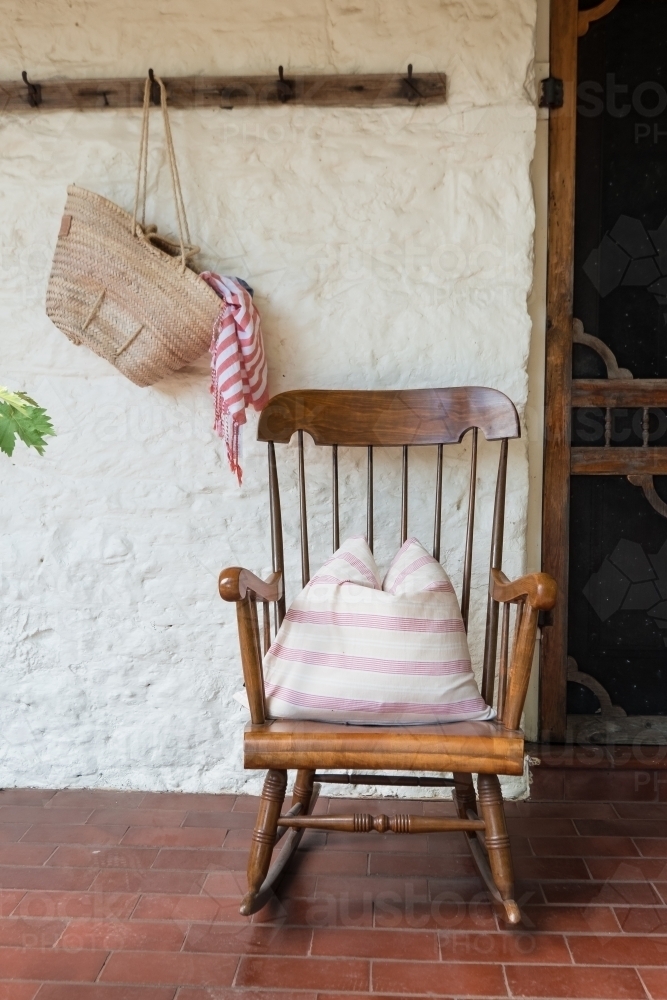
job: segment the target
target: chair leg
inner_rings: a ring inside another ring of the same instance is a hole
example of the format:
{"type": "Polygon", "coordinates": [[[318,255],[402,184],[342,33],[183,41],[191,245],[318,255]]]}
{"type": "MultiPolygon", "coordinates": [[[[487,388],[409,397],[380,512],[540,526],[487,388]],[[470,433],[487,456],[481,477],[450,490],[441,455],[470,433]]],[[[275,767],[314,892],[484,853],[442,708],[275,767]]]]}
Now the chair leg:
{"type": "Polygon", "coordinates": [[[480,815],[485,823],[485,843],[493,880],[504,904],[507,918],[511,924],[519,921],[520,915],[517,905],[513,900],[514,892],[513,866],[509,838],[507,833],[502,795],[498,778],[496,774],[478,774],[478,796],[480,815]]]}
{"type": "Polygon", "coordinates": [[[298,770],[293,790],[291,808],[300,803],[301,807],[301,816],[308,813],[313,792],[313,782],[315,770],[298,770]]]}
{"type": "Polygon", "coordinates": [[[454,799],[459,817],[463,819],[468,818],[468,810],[472,810],[476,815],[477,811],[477,804],[472,775],[464,773],[455,773],[453,776],[455,782],[454,799]]]}
{"type": "Polygon", "coordinates": [[[250,915],[254,910],[254,903],[268,872],[277,832],[277,825],[285,795],[287,780],[287,771],[270,769],[267,774],[262,792],[257,819],[252,836],[247,872],[248,890],[241,904],[240,911],[243,915],[250,915]]]}

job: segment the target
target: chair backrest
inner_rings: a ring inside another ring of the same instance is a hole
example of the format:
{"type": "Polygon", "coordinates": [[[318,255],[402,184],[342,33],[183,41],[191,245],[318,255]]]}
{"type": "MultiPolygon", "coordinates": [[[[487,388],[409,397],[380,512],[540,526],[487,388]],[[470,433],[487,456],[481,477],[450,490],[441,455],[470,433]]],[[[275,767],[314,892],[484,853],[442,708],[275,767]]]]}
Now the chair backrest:
{"type": "MultiPolygon", "coordinates": [[[[268,442],[272,553],[274,570],[285,573],[281,505],[275,449],[275,443],[289,443],[295,433],[298,437],[298,474],[302,583],[305,587],[310,575],[303,434],[308,433],[316,445],[332,447],[332,544],[334,552],[339,545],[338,447],[364,447],[367,451],[366,526],[367,543],[373,550],[373,448],[402,448],[401,544],[408,536],[408,497],[409,447],[436,444],[433,556],[440,560],[442,506],[443,446],[459,443],[470,430],[472,441],[461,607],[466,630],[469,616],[475,512],[478,433],[480,429],[488,441],[501,441],[492,527],[490,569],[501,569],[503,542],[508,439],[521,437],[518,414],[511,400],[498,390],[482,387],[458,387],[436,389],[402,390],[295,390],[274,396],[260,415],[258,440],[268,442]]],[[[482,693],[489,705],[493,700],[498,624],[498,605],[488,594],[482,693]]],[[[278,624],[285,615],[285,597],[278,604],[278,624]]]]}

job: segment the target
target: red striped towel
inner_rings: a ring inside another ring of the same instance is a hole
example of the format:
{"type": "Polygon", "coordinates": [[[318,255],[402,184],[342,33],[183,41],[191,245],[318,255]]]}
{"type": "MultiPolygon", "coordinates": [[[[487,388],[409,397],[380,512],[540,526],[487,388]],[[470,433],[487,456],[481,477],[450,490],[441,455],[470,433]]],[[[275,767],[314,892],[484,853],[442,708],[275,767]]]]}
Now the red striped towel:
{"type": "Polygon", "coordinates": [[[224,277],[212,272],[202,272],[201,276],[222,299],[221,311],[214,325],[211,347],[211,392],[214,397],[214,429],[225,441],[230,470],[236,473],[240,485],[242,480],[242,472],[239,462],[239,434],[241,425],[246,422],[246,407],[250,405],[257,411],[261,411],[268,401],[267,368],[263,345],[260,316],[254,305],[251,293],[238,279],[224,277]]]}

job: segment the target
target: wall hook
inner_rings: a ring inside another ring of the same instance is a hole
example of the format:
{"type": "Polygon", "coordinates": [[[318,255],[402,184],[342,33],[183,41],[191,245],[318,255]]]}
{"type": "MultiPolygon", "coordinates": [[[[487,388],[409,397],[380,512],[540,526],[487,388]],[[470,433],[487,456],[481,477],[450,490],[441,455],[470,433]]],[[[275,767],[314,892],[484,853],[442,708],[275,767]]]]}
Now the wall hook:
{"type": "Polygon", "coordinates": [[[22,73],[22,78],[28,89],[28,103],[30,107],[36,108],[41,105],[42,101],[41,85],[32,83],[28,79],[25,69],[22,73]]]}
{"type": "Polygon", "coordinates": [[[405,80],[406,88],[406,96],[409,101],[413,101],[417,98],[421,98],[422,96],[415,84],[413,80],[413,65],[408,63],[407,74],[407,79],[405,80]]]}
{"type": "Polygon", "coordinates": [[[281,64],[278,69],[279,73],[279,79],[277,82],[276,86],[278,97],[281,103],[285,103],[293,97],[293,87],[291,82],[284,79],[284,69],[281,64]]]}
{"type": "Polygon", "coordinates": [[[153,105],[158,106],[161,104],[161,92],[159,84],[155,78],[153,69],[149,67],[148,74],[150,81],[150,101],[153,105]]]}

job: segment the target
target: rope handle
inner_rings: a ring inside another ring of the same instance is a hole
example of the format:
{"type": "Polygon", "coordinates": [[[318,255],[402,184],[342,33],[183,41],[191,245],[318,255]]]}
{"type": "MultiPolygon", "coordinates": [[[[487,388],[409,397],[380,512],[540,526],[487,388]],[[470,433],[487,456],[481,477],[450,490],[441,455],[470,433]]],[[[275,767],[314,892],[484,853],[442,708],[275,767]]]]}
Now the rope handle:
{"type": "MultiPolygon", "coordinates": [[[[169,238],[159,233],[156,225],[151,224],[143,227],[143,234],[147,241],[157,246],[164,251],[167,247],[167,251],[172,256],[180,255],[180,242],[169,238]],[[171,253],[172,250],[177,252],[171,253]]],[[[187,261],[200,253],[201,247],[193,244],[185,244],[186,252],[185,254],[187,261]]]]}
{"type": "MultiPolygon", "coordinates": [[[[191,242],[176,159],[167,105],[167,92],[164,83],[156,74],[153,78],[160,88],[160,101],[163,118],[166,145],[179,232],[179,243],[181,262],[181,271],[185,270],[188,259],[199,251],[191,242]]],[[[139,162],[135,192],[135,199],[132,226],[132,232],[136,235],[137,221],[140,199],[141,197],[141,229],[146,231],[145,219],[146,213],[147,177],[150,97],[152,80],[148,76],[145,82],[143,102],[143,116],[139,155],[139,162]]]]}

